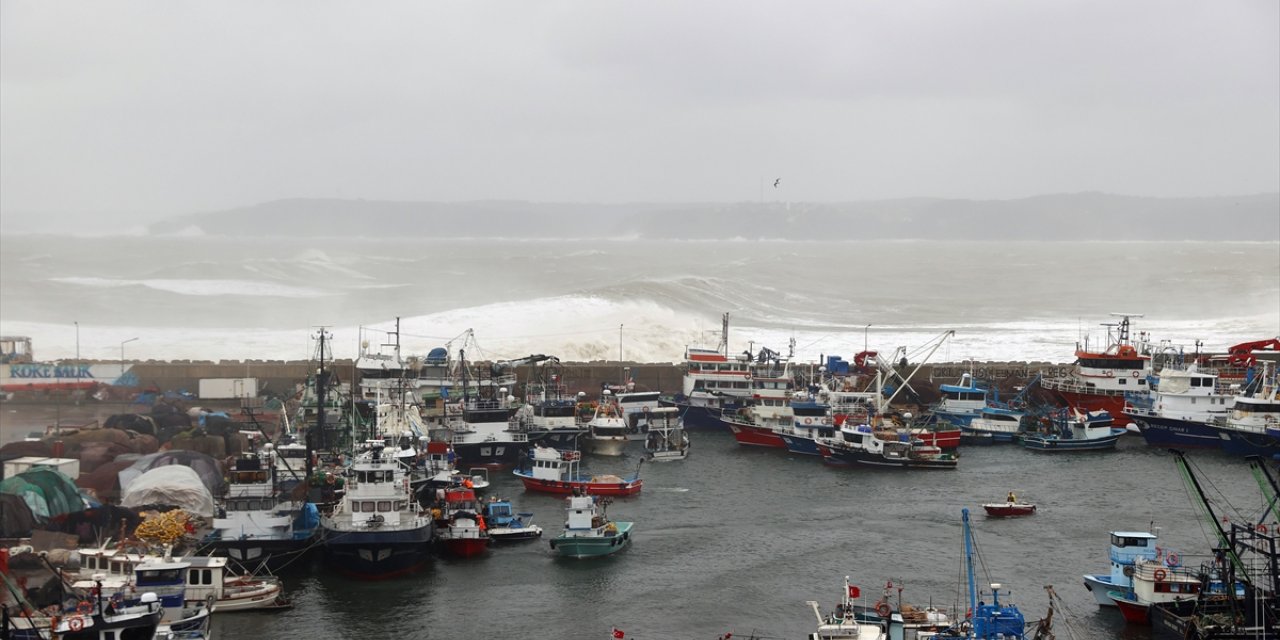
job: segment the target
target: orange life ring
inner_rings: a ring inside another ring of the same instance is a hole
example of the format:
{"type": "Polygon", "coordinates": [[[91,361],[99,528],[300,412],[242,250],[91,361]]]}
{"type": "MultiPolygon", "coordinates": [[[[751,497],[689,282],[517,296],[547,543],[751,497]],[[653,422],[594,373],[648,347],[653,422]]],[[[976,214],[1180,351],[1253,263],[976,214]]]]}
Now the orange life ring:
{"type": "Polygon", "coordinates": [[[1155,581],[1160,582],[1164,581],[1167,575],[1166,571],[1163,569],[1156,569],[1154,573],[1154,577],[1155,581]]]}
{"type": "Polygon", "coordinates": [[[1257,533],[1266,534],[1268,533],[1268,529],[1266,525],[1262,523],[1259,523],[1256,528],[1257,533]]]}
{"type": "Polygon", "coordinates": [[[1179,556],[1175,553],[1171,552],[1168,556],[1165,561],[1167,566],[1173,568],[1179,566],[1180,562],[1179,556]]]}
{"type": "Polygon", "coordinates": [[[882,617],[887,617],[891,614],[891,609],[887,602],[880,602],[876,604],[875,610],[878,615],[882,617]]]}
{"type": "Polygon", "coordinates": [[[78,616],[74,616],[68,620],[68,628],[73,632],[77,632],[83,629],[84,625],[84,621],[82,617],[78,616]]]}
{"type": "Polygon", "coordinates": [[[93,604],[87,600],[83,600],[78,602],[76,609],[77,613],[84,615],[88,615],[92,613],[93,608],[93,604]]]}

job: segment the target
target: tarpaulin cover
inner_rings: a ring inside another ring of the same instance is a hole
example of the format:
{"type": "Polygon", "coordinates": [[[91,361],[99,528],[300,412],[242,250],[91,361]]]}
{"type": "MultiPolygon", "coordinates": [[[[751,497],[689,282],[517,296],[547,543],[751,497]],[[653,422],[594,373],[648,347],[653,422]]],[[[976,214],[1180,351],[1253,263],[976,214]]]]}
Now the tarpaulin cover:
{"type": "Polygon", "coordinates": [[[21,496],[8,494],[0,494],[0,537],[7,538],[17,538],[30,536],[37,523],[35,518],[26,502],[21,496]]]}
{"type": "Polygon", "coordinates": [[[37,520],[43,523],[54,517],[85,510],[85,506],[78,489],[71,479],[58,471],[46,468],[34,468],[0,482],[0,493],[21,496],[37,520]]]}
{"type": "Polygon", "coordinates": [[[146,472],[160,467],[174,465],[189,467],[197,474],[212,495],[221,495],[225,488],[224,468],[217,459],[195,451],[187,450],[171,450],[148,455],[141,457],[131,466],[119,472],[119,483],[122,493],[128,494],[131,483],[146,472]]]}
{"type": "Polygon", "coordinates": [[[133,480],[123,492],[122,506],[133,508],[152,505],[178,506],[190,513],[212,519],[214,512],[214,504],[213,497],[199,475],[189,467],[175,464],[161,466],[150,470],[133,480]]]}

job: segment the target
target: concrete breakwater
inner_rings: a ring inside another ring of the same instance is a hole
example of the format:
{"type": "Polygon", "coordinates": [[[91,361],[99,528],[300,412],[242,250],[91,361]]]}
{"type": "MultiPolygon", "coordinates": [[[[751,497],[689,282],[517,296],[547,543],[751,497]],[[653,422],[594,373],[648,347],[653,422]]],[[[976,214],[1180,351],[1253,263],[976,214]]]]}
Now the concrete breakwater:
{"type": "MultiPolygon", "coordinates": [[[[263,394],[289,396],[314,368],[314,363],[306,361],[244,361],[149,361],[132,363],[132,371],[140,389],[186,390],[196,394],[200,379],[255,378],[263,394]]],[[[972,369],[976,376],[990,381],[1002,390],[1009,390],[1025,383],[1039,373],[1047,376],[1065,373],[1071,365],[1057,363],[1025,362],[989,362],[985,363],[925,363],[912,379],[912,386],[924,401],[936,400],[938,384],[953,382],[972,369]]],[[[681,392],[684,369],[682,364],[652,363],[584,362],[563,364],[562,381],[570,392],[582,391],[594,396],[604,383],[621,383],[623,378],[623,367],[627,367],[638,388],[658,390],[667,395],[681,392]]],[[[342,382],[359,381],[352,360],[334,362],[331,368],[342,382]]],[[[818,365],[798,364],[794,369],[804,375],[816,375],[818,365]]],[[[533,372],[532,367],[521,367],[516,371],[521,382],[529,380],[533,372]]],[[[906,376],[916,365],[910,365],[901,372],[906,376]]]]}

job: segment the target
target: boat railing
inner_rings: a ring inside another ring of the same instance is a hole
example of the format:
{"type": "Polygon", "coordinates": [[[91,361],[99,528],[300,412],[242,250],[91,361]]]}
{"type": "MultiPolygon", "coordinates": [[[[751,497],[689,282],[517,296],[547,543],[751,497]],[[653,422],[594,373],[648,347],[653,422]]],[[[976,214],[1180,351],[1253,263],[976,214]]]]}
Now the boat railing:
{"type": "Polygon", "coordinates": [[[1123,396],[1125,390],[1102,388],[1080,381],[1076,378],[1068,376],[1054,378],[1042,378],[1040,384],[1045,389],[1071,393],[1082,393],[1096,395],[1123,396]]]}

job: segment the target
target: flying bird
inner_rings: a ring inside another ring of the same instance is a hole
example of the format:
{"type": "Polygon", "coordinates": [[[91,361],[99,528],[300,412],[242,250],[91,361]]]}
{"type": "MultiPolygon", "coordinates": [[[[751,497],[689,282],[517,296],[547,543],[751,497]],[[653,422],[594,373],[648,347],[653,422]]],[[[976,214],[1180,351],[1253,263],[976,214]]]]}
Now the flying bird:
{"type": "Polygon", "coordinates": [[[774,184],[773,182],[773,187],[776,188],[778,187],[780,182],[780,178],[777,179],[776,178],[774,184]]]}

